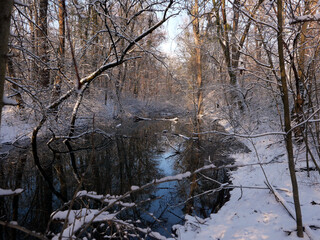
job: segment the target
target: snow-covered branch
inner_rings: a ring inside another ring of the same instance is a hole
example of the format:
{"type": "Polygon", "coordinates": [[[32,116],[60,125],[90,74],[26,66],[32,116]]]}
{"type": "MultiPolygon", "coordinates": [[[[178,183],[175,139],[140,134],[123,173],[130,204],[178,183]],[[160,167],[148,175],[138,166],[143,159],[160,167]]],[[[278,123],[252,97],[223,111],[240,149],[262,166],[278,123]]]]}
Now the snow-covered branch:
{"type": "Polygon", "coordinates": [[[16,106],[19,104],[13,99],[9,98],[5,96],[3,96],[3,100],[2,101],[3,105],[7,105],[16,106]]]}
{"type": "Polygon", "coordinates": [[[24,190],[25,189],[17,189],[13,190],[9,189],[4,189],[0,188],[0,196],[12,196],[21,194],[24,190]]]}
{"type": "Polygon", "coordinates": [[[312,15],[310,14],[306,14],[308,15],[304,15],[292,18],[293,19],[290,19],[289,23],[292,24],[305,23],[303,22],[319,21],[320,19],[320,14],[316,14],[312,15]]]}
{"type": "Polygon", "coordinates": [[[30,6],[18,0],[14,0],[14,5],[22,6],[24,7],[28,7],[30,6]]]}
{"type": "Polygon", "coordinates": [[[229,133],[218,131],[207,131],[205,132],[193,133],[193,135],[197,135],[214,134],[218,134],[226,136],[234,137],[247,138],[257,138],[266,136],[271,135],[280,135],[284,136],[288,133],[282,132],[269,132],[258,134],[248,134],[250,135],[245,134],[229,133]]]}

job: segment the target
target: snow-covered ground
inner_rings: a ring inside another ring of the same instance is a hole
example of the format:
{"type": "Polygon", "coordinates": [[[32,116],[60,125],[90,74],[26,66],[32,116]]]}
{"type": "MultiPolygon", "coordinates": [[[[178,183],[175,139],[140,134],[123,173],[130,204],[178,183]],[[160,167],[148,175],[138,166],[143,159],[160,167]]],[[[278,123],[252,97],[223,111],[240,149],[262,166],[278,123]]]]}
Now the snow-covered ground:
{"type": "MultiPolygon", "coordinates": [[[[283,137],[278,135],[271,135],[252,139],[239,139],[251,149],[251,153],[239,153],[232,156],[236,160],[236,164],[270,163],[263,165],[263,169],[258,165],[239,168],[231,173],[231,178],[233,185],[238,187],[231,191],[231,199],[216,214],[212,214],[208,219],[200,220],[191,216],[186,217],[186,222],[184,226],[175,226],[180,239],[185,240],[193,239],[228,240],[235,239],[240,240],[251,240],[270,239],[274,240],[287,239],[299,239],[296,234],[296,223],[286,210],[265,185],[266,177],[270,184],[274,186],[289,205],[294,209],[290,178],[289,174],[285,147],[283,141],[283,137]],[[264,169],[266,176],[263,173],[264,169]]],[[[312,232],[313,238],[309,238],[305,233],[303,239],[320,239],[320,174],[316,171],[310,171],[310,177],[307,177],[307,172],[297,172],[301,203],[304,225],[312,226],[312,232]],[[313,226],[318,227],[317,231],[313,226]]],[[[306,163],[304,154],[301,152],[296,160],[297,168],[305,167],[306,163]]],[[[227,131],[233,132],[233,129],[229,127],[226,121],[220,122],[225,126],[227,131]]],[[[271,129],[261,127],[266,133],[271,129]]],[[[298,149],[296,149],[295,156],[298,156],[298,149]]]]}
{"type": "MultiPolygon", "coordinates": [[[[265,185],[266,179],[277,189],[279,193],[291,207],[293,210],[293,201],[285,147],[284,146],[283,137],[279,135],[267,135],[262,137],[249,139],[244,138],[240,139],[252,151],[248,153],[240,153],[232,155],[237,164],[242,164],[263,163],[263,170],[259,164],[239,168],[231,173],[232,184],[237,187],[231,191],[231,199],[216,214],[212,214],[209,219],[200,219],[190,216],[186,216],[186,222],[184,226],[175,226],[180,240],[199,239],[225,240],[238,239],[249,240],[270,239],[274,240],[285,239],[301,239],[296,236],[296,223],[286,210],[265,185]]],[[[320,239],[320,174],[316,171],[310,171],[310,177],[307,177],[307,171],[297,172],[303,218],[303,223],[312,228],[313,240],[320,239]]],[[[27,119],[19,120],[14,109],[5,108],[1,128],[1,143],[14,141],[28,136],[32,130],[33,124],[29,123],[27,119]]],[[[296,157],[297,169],[306,167],[305,157],[305,153],[296,147],[295,154],[296,157]]],[[[259,127],[259,132],[269,132],[274,130],[264,125],[259,127]]],[[[228,125],[226,121],[219,121],[231,134],[234,130],[228,125]]],[[[306,233],[303,239],[310,239],[306,233]]]]}
{"type": "Polygon", "coordinates": [[[0,140],[0,144],[5,143],[12,143],[20,139],[27,138],[25,137],[30,137],[30,135],[35,124],[33,122],[32,124],[32,119],[26,117],[22,120],[18,113],[16,108],[11,106],[6,106],[3,108],[2,121],[1,119],[0,140]]]}

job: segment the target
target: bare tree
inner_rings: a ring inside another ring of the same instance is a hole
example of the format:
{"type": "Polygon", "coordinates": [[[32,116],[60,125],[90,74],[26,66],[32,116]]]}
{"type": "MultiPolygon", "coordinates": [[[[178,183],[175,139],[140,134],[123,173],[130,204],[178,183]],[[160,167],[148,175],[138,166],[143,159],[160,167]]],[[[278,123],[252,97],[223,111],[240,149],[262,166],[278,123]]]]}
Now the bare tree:
{"type": "Polygon", "coordinates": [[[284,55],[283,51],[284,47],[283,40],[283,5],[282,0],[277,0],[277,6],[278,14],[277,12],[278,26],[278,33],[277,37],[278,41],[278,45],[279,61],[281,78],[283,99],[284,111],[285,131],[287,134],[285,138],[288,157],[289,169],[291,178],[291,182],[293,190],[293,195],[296,214],[297,228],[297,235],[302,238],[303,236],[303,232],[302,217],[299,198],[298,186],[296,178],[295,169],[294,157],[293,152],[292,133],[288,131],[292,130],[291,129],[290,110],[289,100],[288,93],[286,75],[285,65],[284,60],[284,55]]]}
{"type": "Polygon", "coordinates": [[[213,10],[215,13],[215,22],[217,26],[217,35],[219,39],[220,44],[224,52],[225,62],[229,76],[230,82],[231,92],[229,101],[231,105],[235,103],[240,109],[244,110],[244,100],[241,91],[239,83],[240,62],[241,52],[243,48],[249,32],[252,22],[252,20],[255,16],[260,5],[262,4],[263,0],[259,0],[249,11],[247,18],[247,22],[242,26],[244,28],[240,29],[239,25],[241,8],[242,6],[238,0],[233,1],[232,4],[233,14],[232,23],[230,23],[227,14],[227,5],[225,0],[222,0],[221,2],[213,0],[213,10]]]}
{"type": "Polygon", "coordinates": [[[1,0],[0,3],[0,37],[1,35],[0,42],[0,129],[1,127],[1,122],[2,108],[5,103],[3,100],[4,98],[4,87],[6,71],[7,58],[8,48],[8,41],[10,33],[10,25],[11,13],[13,4],[13,0],[1,0]]]}
{"type": "Polygon", "coordinates": [[[40,58],[42,62],[42,66],[39,70],[40,83],[42,87],[48,87],[50,83],[50,73],[48,63],[49,65],[48,38],[48,0],[40,0],[38,10],[39,8],[39,13],[38,24],[39,28],[37,28],[38,53],[40,58]]]}
{"type": "MultiPolygon", "coordinates": [[[[65,57],[65,23],[66,11],[65,0],[59,0],[59,14],[58,12],[59,20],[59,42],[58,55],[59,53],[58,60],[58,64],[57,62],[58,67],[58,71],[63,73],[64,71],[65,57]]],[[[59,97],[61,93],[62,75],[61,73],[58,73],[56,77],[54,82],[53,95],[53,99],[55,100],[59,97]]]]}
{"type": "Polygon", "coordinates": [[[199,5],[198,0],[195,0],[192,7],[192,19],[193,33],[195,45],[195,56],[194,56],[196,68],[196,73],[197,91],[196,96],[197,94],[197,116],[203,114],[203,91],[202,86],[203,88],[202,74],[201,53],[201,45],[200,32],[200,28],[199,17],[200,19],[199,12],[199,5]]]}

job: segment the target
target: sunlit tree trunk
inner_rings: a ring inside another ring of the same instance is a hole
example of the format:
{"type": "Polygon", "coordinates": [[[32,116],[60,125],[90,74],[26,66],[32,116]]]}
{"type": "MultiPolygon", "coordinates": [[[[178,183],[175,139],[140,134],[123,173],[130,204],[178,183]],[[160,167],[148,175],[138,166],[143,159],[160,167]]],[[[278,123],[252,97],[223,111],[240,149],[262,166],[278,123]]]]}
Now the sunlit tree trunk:
{"type": "MultiPolygon", "coordinates": [[[[94,56],[92,60],[92,64],[94,69],[96,69],[98,67],[98,63],[100,59],[98,59],[98,49],[99,35],[97,35],[94,40],[93,43],[93,50],[92,48],[93,56],[94,56]]],[[[90,16],[92,20],[91,20],[93,25],[92,26],[92,34],[90,35],[95,36],[93,35],[97,34],[99,25],[98,20],[98,15],[95,9],[94,10],[94,6],[92,6],[91,11],[91,15],[93,16],[90,16]]]]}
{"type": "MultiPolygon", "coordinates": [[[[65,21],[66,11],[65,4],[65,0],[59,0],[59,43],[58,56],[59,54],[58,63],[58,68],[60,72],[63,72],[64,68],[65,58],[65,21]]],[[[53,97],[53,101],[60,97],[61,90],[62,78],[61,74],[58,73],[54,81],[53,97]]]]}
{"type": "MultiPolygon", "coordinates": [[[[30,28],[30,32],[31,48],[32,53],[38,56],[38,49],[37,32],[35,29],[35,24],[33,24],[38,22],[38,20],[37,5],[36,0],[32,0],[32,3],[30,3],[30,7],[28,9],[28,27],[30,28]]],[[[30,68],[31,68],[29,75],[29,80],[30,78],[33,82],[34,81],[37,79],[38,79],[38,66],[36,62],[36,58],[32,58],[31,60],[31,64],[30,68]]]]}
{"type": "MultiPolygon", "coordinates": [[[[306,67],[308,59],[307,52],[308,47],[310,47],[310,43],[308,44],[307,38],[308,32],[308,28],[311,22],[305,21],[302,25],[299,35],[300,35],[298,53],[297,59],[298,67],[298,73],[295,78],[296,92],[294,102],[294,106],[292,110],[292,119],[296,120],[297,125],[303,121],[303,106],[305,99],[305,88],[307,84],[306,81],[307,77],[306,67]]],[[[316,4],[316,0],[305,0],[304,3],[305,8],[304,11],[304,15],[312,14],[311,10],[316,4]]],[[[294,129],[295,136],[298,141],[302,141],[303,137],[304,126],[299,126],[294,129]]],[[[311,68],[307,70],[311,72],[311,68]]]]}
{"type": "Polygon", "coordinates": [[[1,127],[1,119],[3,103],[4,88],[6,69],[7,60],[8,46],[8,41],[10,33],[10,21],[13,2],[12,0],[3,0],[0,3],[0,37],[0,88],[0,129],[1,127]]]}
{"type": "Polygon", "coordinates": [[[199,116],[203,114],[203,95],[202,84],[203,86],[202,78],[202,74],[201,53],[201,43],[200,34],[199,13],[199,9],[198,0],[195,0],[192,10],[192,19],[193,33],[195,44],[195,59],[196,71],[197,91],[197,116],[199,116]]]}
{"type": "Polygon", "coordinates": [[[288,134],[285,136],[286,146],[288,157],[288,161],[292,187],[294,203],[295,207],[297,228],[297,234],[299,237],[303,237],[303,232],[302,217],[299,198],[298,186],[295,171],[295,167],[293,151],[292,134],[290,131],[291,127],[290,110],[288,92],[286,76],[285,69],[285,63],[284,54],[283,47],[284,49],[283,36],[283,5],[282,0],[277,0],[277,8],[278,30],[277,35],[278,47],[279,61],[281,77],[281,81],[282,85],[281,92],[284,108],[284,112],[285,130],[288,134]]]}

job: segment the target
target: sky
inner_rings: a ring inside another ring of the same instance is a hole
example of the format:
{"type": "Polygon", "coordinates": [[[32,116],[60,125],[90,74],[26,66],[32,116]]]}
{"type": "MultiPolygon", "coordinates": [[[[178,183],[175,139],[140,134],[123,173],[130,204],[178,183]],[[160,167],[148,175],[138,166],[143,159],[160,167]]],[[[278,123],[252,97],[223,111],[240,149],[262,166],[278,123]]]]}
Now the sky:
{"type": "Polygon", "coordinates": [[[184,31],[182,26],[187,16],[186,13],[181,13],[181,14],[170,18],[164,25],[165,29],[167,33],[167,40],[162,43],[161,46],[161,50],[163,51],[170,56],[175,55],[178,47],[177,42],[179,35],[180,34],[184,31]]]}

